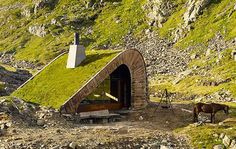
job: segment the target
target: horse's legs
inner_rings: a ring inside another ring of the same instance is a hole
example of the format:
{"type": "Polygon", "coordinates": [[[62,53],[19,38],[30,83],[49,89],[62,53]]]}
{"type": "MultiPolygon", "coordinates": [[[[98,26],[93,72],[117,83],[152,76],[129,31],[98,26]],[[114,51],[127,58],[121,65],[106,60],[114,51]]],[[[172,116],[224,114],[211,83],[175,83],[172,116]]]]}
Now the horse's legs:
{"type": "Polygon", "coordinates": [[[213,123],[215,123],[215,114],[214,112],[212,118],[213,116],[213,123]]]}
{"type": "Polygon", "coordinates": [[[198,120],[198,115],[195,107],[194,106],[193,113],[193,122],[197,122],[198,120]]]}
{"type": "Polygon", "coordinates": [[[211,124],[213,121],[213,114],[211,112],[211,124]]]}
{"type": "Polygon", "coordinates": [[[197,112],[195,113],[194,114],[194,122],[198,122],[198,117],[199,113],[197,112]]]}

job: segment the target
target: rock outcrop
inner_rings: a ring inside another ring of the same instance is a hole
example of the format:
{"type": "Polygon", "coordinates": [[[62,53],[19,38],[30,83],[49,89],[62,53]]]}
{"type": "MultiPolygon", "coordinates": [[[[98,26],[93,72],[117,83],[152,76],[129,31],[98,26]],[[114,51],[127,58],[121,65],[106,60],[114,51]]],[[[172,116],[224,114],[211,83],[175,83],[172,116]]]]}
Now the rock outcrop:
{"type": "Polygon", "coordinates": [[[0,66],[0,82],[3,82],[4,87],[1,91],[0,89],[0,96],[4,96],[9,95],[15,90],[22,84],[32,76],[28,71],[24,70],[16,70],[15,72],[13,71],[9,71],[4,68],[0,66]]]}
{"type": "Polygon", "coordinates": [[[183,23],[178,25],[178,27],[171,33],[174,38],[173,37],[173,42],[175,43],[179,41],[181,39],[185,37],[189,31],[193,29],[193,26],[192,28],[191,23],[195,22],[197,20],[198,16],[202,14],[204,9],[210,4],[210,0],[189,0],[186,4],[187,11],[184,14],[182,20],[183,18],[183,23]]]}
{"type": "Polygon", "coordinates": [[[46,36],[47,32],[45,28],[45,25],[43,24],[39,25],[34,25],[29,27],[28,31],[32,34],[37,36],[42,37],[46,36]]]}
{"type": "Polygon", "coordinates": [[[54,8],[58,1],[59,0],[37,0],[35,1],[34,10],[34,14],[37,14],[37,11],[40,9],[44,9],[42,8],[48,7],[52,9],[54,8]]]}
{"type": "Polygon", "coordinates": [[[184,15],[184,21],[186,26],[193,22],[195,22],[197,18],[202,12],[205,7],[210,3],[210,0],[189,0],[187,4],[187,10],[184,15]]]}
{"type": "Polygon", "coordinates": [[[175,5],[170,1],[162,0],[148,0],[147,4],[146,4],[143,9],[146,10],[144,11],[148,10],[147,19],[148,17],[148,24],[151,26],[157,26],[161,28],[163,23],[167,21],[167,17],[171,15],[172,12],[175,5]]]}
{"type": "Polygon", "coordinates": [[[9,53],[5,52],[1,53],[0,51],[0,63],[11,66],[17,69],[36,69],[40,70],[42,67],[42,65],[37,65],[39,66],[35,65],[33,62],[23,61],[25,60],[20,61],[15,59],[14,57],[14,53],[9,53]]]}
{"type": "Polygon", "coordinates": [[[23,9],[21,13],[21,15],[28,18],[31,17],[32,13],[32,11],[30,7],[25,6],[24,8],[23,6],[23,9]]]}

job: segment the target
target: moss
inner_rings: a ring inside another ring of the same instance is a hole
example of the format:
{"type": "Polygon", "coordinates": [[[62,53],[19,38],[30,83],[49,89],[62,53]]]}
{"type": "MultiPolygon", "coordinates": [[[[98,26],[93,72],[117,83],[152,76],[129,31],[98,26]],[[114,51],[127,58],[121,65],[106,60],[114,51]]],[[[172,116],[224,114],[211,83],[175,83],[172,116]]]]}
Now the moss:
{"type": "Polygon", "coordinates": [[[67,69],[66,66],[67,55],[64,55],[44,69],[41,73],[37,75],[34,79],[30,81],[24,86],[13,93],[12,96],[15,96],[31,102],[38,103],[45,106],[50,106],[56,108],[58,108],[71,96],[86,82],[101,69],[113,58],[120,52],[118,51],[103,50],[99,51],[86,51],[87,56],[86,60],[82,62],[80,66],[74,69],[67,69]]]}

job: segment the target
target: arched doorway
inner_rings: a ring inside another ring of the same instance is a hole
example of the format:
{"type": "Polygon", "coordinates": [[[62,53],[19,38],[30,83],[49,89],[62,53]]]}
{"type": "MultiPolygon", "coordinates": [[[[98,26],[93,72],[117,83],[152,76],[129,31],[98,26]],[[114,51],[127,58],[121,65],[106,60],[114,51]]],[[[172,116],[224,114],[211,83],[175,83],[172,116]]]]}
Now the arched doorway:
{"type": "Polygon", "coordinates": [[[122,108],[124,108],[128,109],[131,105],[131,77],[129,69],[126,65],[124,65],[124,64],[120,66],[114,71],[110,74],[110,79],[111,83],[110,88],[111,95],[112,95],[118,98],[118,102],[120,102],[122,106],[122,108]]]}
{"type": "Polygon", "coordinates": [[[97,88],[97,89],[88,96],[82,100],[78,108],[78,112],[92,111],[103,110],[107,110],[105,109],[112,110],[129,109],[131,106],[131,75],[128,67],[124,64],[122,64],[109,75],[97,88]]]}

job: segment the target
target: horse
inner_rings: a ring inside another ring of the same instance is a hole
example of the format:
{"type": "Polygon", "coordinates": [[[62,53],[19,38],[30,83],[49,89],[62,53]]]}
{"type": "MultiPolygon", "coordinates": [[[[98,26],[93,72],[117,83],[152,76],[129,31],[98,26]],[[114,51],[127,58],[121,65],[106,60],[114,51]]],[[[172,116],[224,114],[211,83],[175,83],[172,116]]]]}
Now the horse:
{"type": "Polygon", "coordinates": [[[221,104],[213,103],[208,104],[202,103],[198,103],[194,105],[193,110],[193,120],[194,122],[198,122],[198,116],[200,112],[209,113],[211,114],[211,123],[215,123],[215,116],[216,112],[223,110],[226,115],[228,115],[229,111],[229,106],[221,104]]]}

